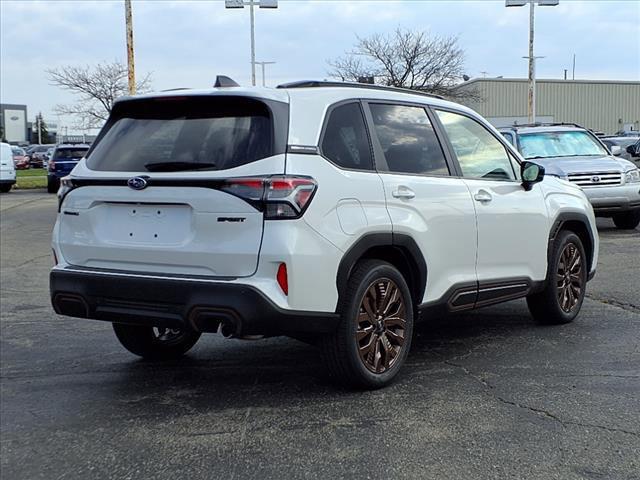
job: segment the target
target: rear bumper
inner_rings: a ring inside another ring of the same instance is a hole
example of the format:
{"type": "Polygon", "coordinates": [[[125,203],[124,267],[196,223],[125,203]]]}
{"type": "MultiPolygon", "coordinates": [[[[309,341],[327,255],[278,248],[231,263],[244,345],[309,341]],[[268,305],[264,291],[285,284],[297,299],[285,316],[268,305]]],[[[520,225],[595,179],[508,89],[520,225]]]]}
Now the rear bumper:
{"type": "Polygon", "coordinates": [[[254,287],[242,284],[186,279],[165,278],[91,272],[83,272],[55,269],[50,272],[50,289],[52,304],[56,313],[73,317],[86,318],[120,323],[175,328],[190,328],[202,332],[216,332],[221,324],[235,336],[254,335],[282,335],[303,333],[330,333],[337,327],[339,316],[334,313],[299,311],[281,309],[254,287]]]}
{"type": "Polygon", "coordinates": [[[4,178],[0,179],[0,185],[12,185],[16,183],[15,174],[13,178],[4,178]]]}

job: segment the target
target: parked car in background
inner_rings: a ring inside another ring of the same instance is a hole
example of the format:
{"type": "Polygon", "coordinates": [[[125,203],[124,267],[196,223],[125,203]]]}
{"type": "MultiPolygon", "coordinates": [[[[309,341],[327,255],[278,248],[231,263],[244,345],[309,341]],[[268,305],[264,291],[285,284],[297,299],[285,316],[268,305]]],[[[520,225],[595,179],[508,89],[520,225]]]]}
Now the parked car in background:
{"type": "Polygon", "coordinates": [[[545,174],[541,166],[524,160],[487,121],[466,107],[414,91],[334,82],[299,82],[270,89],[236,87],[146,95],[116,102],[95,146],[64,181],[58,193],[59,211],[53,234],[55,266],[50,275],[51,300],[57,314],[110,321],[121,344],[135,355],[157,360],[176,358],[194,346],[203,331],[235,337],[287,335],[316,343],[331,374],[348,385],[376,389],[389,383],[405,363],[418,315],[439,307],[459,311],[525,297],[533,317],[543,323],[568,323],[578,315],[598,257],[598,237],[592,208],[580,187],[545,174]]]}
{"type": "Polygon", "coordinates": [[[53,156],[53,152],[54,148],[52,146],[48,151],[47,149],[47,153],[45,153],[43,162],[42,163],[42,168],[46,168],[45,169],[49,168],[49,161],[53,156]]]}
{"type": "Polygon", "coordinates": [[[634,148],[630,148],[628,147],[633,146],[640,141],[640,137],[628,136],[616,136],[614,137],[604,137],[600,139],[609,149],[611,151],[614,146],[620,147],[620,151],[616,155],[628,160],[635,161],[640,161],[640,153],[634,148]]]}
{"type": "Polygon", "coordinates": [[[29,158],[30,166],[33,168],[42,168],[47,165],[45,164],[47,151],[51,148],[56,146],[52,144],[46,145],[35,145],[31,147],[27,152],[29,158]]]}
{"type": "Polygon", "coordinates": [[[89,149],[89,145],[83,144],[78,145],[72,144],[62,144],[55,147],[48,162],[47,171],[48,169],[47,189],[49,193],[56,193],[60,186],[60,179],[68,175],[76,165],[85,155],[89,149]]]}
{"type": "Polygon", "coordinates": [[[16,182],[16,172],[13,159],[12,148],[8,143],[0,143],[0,192],[4,193],[9,192],[11,188],[16,182]]]}
{"type": "Polygon", "coordinates": [[[547,174],[552,174],[578,185],[582,188],[589,199],[597,216],[611,217],[618,228],[625,229],[635,229],[640,223],[640,172],[635,164],[625,159],[614,156],[598,138],[588,130],[577,125],[557,124],[518,126],[500,129],[505,138],[518,149],[525,159],[539,163],[545,167],[547,174]]]}
{"type": "Polygon", "coordinates": [[[14,165],[17,170],[26,169],[30,168],[30,163],[25,151],[19,147],[13,146],[11,147],[14,165]]]}

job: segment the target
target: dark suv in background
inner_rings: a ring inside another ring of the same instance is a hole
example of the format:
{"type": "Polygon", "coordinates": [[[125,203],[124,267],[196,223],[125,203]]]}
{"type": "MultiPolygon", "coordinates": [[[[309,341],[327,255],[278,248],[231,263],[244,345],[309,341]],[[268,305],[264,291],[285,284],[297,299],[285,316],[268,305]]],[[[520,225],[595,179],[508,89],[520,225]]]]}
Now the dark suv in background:
{"type": "Polygon", "coordinates": [[[56,193],[60,185],[60,179],[68,175],[76,165],[86,154],[90,147],[85,144],[62,144],[55,147],[51,156],[48,162],[48,170],[47,189],[49,193],[56,193]]]}

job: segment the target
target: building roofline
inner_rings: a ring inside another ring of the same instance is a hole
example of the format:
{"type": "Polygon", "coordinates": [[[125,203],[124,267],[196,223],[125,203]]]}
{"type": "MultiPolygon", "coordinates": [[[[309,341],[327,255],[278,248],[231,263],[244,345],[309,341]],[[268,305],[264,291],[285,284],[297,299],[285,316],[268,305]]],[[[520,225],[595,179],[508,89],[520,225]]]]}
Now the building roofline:
{"type": "MultiPolygon", "coordinates": [[[[566,79],[568,80],[560,79],[536,79],[536,83],[550,83],[573,84],[610,84],[633,85],[640,85],[640,81],[626,80],[592,80],[586,79],[574,80],[566,79]]],[[[453,88],[458,88],[477,83],[487,82],[512,83],[528,82],[528,79],[524,78],[475,78],[459,84],[453,88]]]]}

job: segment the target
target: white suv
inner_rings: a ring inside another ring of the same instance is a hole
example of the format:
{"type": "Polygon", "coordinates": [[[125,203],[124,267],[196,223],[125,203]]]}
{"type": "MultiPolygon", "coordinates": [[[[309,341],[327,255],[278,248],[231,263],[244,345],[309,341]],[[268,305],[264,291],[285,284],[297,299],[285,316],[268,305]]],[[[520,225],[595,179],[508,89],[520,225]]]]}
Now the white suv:
{"type": "Polygon", "coordinates": [[[542,323],[564,323],[573,320],[581,308],[587,282],[594,274],[599,246],[593,210],[580,188],[556,177],[546,177],[540,166],[525,161],[497,131],[472,110],[438,98],[393,88],[326,82],[297,82],[270,89],[223,87],[204,91],[184,90],[129,98],[116,102],[110,118],[87,155],[63,182],[59,192],[60,208],[52,239],[56,263],[50,275],[51,299],[57,314],[111,321],[117,336],[126,349],[145,358],[162,359],[180,356],[193,346],[202,332],[218,332],[238,338],[285,335],[317,343],[331,373],[344,383],[369,388],[384,386],[395,377],[409,353],[414,322],[441,307],[457,312],[526,296],[533,316],[542,323]]]}

